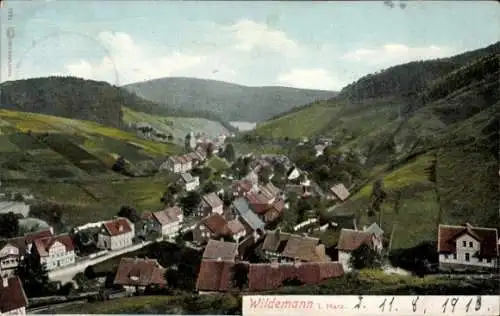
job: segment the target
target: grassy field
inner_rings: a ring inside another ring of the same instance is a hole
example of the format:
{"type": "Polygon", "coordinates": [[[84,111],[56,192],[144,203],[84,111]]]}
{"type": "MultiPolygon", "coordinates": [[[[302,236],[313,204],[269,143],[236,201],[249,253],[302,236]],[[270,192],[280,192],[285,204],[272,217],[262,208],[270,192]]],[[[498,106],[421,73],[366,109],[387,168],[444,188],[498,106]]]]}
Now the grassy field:
{"type": "Polygon", "coordinates": [[[191,131],[195,133],[199,132],[203,132],[212,137],[229,132],[220,123],[202,118],[172,117],[163,117],[157,116],[135,111],[125,107],[123,109],[124,118],[123,119],[125,123],[146,123],[167,134],[171,133],[176,140],[184,141],[184,137],[191,131]]]}
{"type": "Polygon", "coordinates": [[[91,122],[74,120],[38,114],[0,110],[0,168],[4,190],[30,192],[35,195],[38,202],[46,202],[64,205],[63,221],[70,226],[111,218],[116,214],[122,205],[130,205],[140,210],[155,210],[161,207],[160,199],[171,178],[167,175],[160,175],[147,178],[128,178],[110,170],[118,156],[122,156],[132,165],[158,157],[164,157],[170,154],[181,152],[180,148],[174,145],[154,142],[138,138],[133,134],[91,122]]]}
{"type": "Polygon", "coordinates": [[[340,110],[340,105],[336,106],[325,102],[321,102],[303,110],[289,114],[271,121],[265,122],[257,125],[255,133],[266,137],[281,138],[288,137],[294,139],[299,139],[303,137],[314,135],[325,127],[340,110]]]}

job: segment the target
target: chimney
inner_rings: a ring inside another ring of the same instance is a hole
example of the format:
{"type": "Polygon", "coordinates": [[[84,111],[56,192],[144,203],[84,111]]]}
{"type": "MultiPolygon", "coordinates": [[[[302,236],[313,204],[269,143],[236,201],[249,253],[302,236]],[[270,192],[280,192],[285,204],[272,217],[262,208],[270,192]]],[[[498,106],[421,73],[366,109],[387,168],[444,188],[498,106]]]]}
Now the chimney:
{"type": "Polygon", "coordinates": [[[4,278],[2,278],[2,284],[3,288],[7,288],[9,285],[8,278],[6,277],[4,278]]]}

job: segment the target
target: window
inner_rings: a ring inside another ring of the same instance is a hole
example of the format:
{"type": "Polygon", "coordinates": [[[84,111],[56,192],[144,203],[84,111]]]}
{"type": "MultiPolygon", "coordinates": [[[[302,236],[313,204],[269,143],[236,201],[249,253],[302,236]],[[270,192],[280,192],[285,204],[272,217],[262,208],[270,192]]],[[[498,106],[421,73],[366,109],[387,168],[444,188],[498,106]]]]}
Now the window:
{"type": "Polygon", "coordinates": [[[453,255],[453,259],[457,260],[455,259],[457,259],[457,255],[455,252],[453,255]]]}
{"type": "Polygon", "coordinates": [[[473,242],[471,242],[473,241],[469,242],[469,247],[472,248],[473,246],[473,242]]]}
{"type": "Polygon", "coordinates": [[[448,254],[446,254],[444,255],[445,259],[448,259],[448,254]]]}
{"type": "Polygon", "coordinates": [[[491,259],[488,258],[487,261],[487,263],[491,263],[491,259]]]}
{"type": "Polygon", "coordinates": [[[465,259],[466,261],[470,261],[470,257],[469,253],[465,253],[465,259]]]}
{"type": "Polygon", "coordinates": [[[466,241],[463,241],[463,247],[466,247],[466,241]]]}

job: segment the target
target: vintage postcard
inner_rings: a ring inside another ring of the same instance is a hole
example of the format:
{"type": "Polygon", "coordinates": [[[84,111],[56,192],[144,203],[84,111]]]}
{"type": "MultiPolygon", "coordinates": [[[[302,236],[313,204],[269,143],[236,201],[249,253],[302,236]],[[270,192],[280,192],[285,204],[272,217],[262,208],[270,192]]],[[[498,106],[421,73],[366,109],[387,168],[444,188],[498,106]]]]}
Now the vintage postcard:
{"type": "Polygon", "coordinates": [[[0,15],[0,315],[39,314],[135,314],[296,315],[499,315],[500,273],[499,155],[500,61],[500,4],[492,1],[142,1],[1,0],[0,15]]]}

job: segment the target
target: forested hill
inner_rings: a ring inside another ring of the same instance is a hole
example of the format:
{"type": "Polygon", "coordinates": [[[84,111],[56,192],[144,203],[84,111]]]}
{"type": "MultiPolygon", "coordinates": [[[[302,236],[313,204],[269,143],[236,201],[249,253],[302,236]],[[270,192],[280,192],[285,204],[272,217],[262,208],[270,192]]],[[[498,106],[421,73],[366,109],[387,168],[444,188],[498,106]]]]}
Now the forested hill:
{"type": "Polygon", "coordinates": [[[4,82],[0,86],[0,108],[37,113],[83,120],[88,120],[115,127],[122,127],[123,123],[122,107],[149,114],[165,116],[200,117],[221,122],[227,128],[231,129],[230,125],[221,121],[219,117],[209,112],[197,112],[171,108],[167,105],[161,105],[142,98],[122,88],[111,85],[106,82],[89,80],[73,77],[49,77],[28,79],[4,82]]]}
{"type": "Polygon", "coordinates": [[[493,54],[500,52],[500,41],[487,47],[447,58],[432,60],[412,62],[392,67],[363,77],[342,89],[339,96],[342,98],[357,99],[374,98],[381,98],[391,96],[403,96],[415,93],[426,89],[435,80],[466,65],[471,61],[493,54]]]}
{"type": "Polygon", "coordinates": [[[250,87],[212,80],[189,78],[161,78],[127,85],[123,87],[142,97],[155,102],[190,111],[209,111],[216,114],[226,121],[242,121],[259,122],[286,112],[296,107],[319,100],[324,100],[336,96],[337,92],[329,91],[313,90],[284,87],[250,87]]]}

